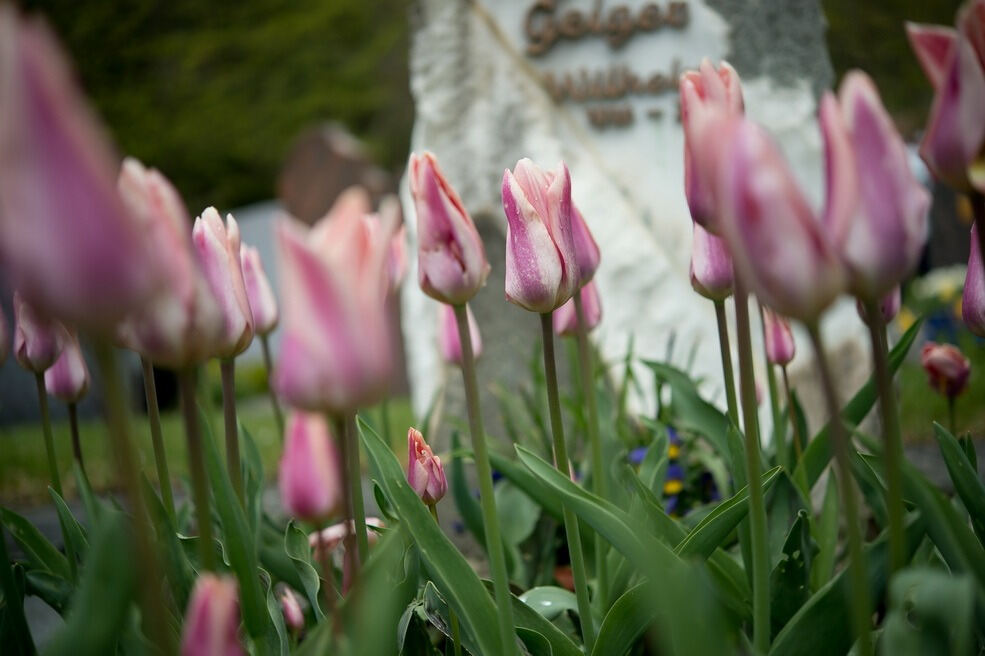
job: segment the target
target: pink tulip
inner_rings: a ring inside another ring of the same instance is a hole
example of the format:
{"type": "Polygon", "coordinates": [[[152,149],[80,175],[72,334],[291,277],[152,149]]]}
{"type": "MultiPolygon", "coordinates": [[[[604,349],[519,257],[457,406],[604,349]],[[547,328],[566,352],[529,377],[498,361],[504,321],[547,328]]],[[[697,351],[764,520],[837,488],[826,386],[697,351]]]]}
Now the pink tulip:
{"type": "MultiPolygon", "coordinates": [[[[591,281],[582,287],[580,292],[586,331],[591,331],[601,322],[602,312],[600,297],[595,282],[591,281]]],[[[573,298],[553,313],[553,328],[555,333],[562,336],[576,336],[578,332],[578,318],[573,298]]]]}
{"type": "Polygon", "coordinates": [[[767,307],[763,307],[763,313],[765,348],[768,362],[774,365],[785,366],[793,360],[796,352],[796,347],[793,334],[789,322],[767,307]]]}
{"type": "Polygon", "coordinates": [[[713,189],[708,183],[707,175],[699,171],[700,165],[693,152],[704,117],[709,110],[722,112],[729,115],[740,115],[744,113],[741,85],[738,74],[727,62],[721,62],[717,72],[709,60],[704,59],[698,71],[687,71],[681,76],[679,92],[682,121],[685,135],[684,150],[685,191],[688,204],[693,220],[707,230],[717,233],[717,218],[713,189]]]}
{"type": "Polygon", "coordinates": [[[426,151],[422,154],[412,154],[409,163],[411,192],[415,203],[419,246],[418,278],[421,289],[428,295],[442,302],[455,305],[467,302],[484,286],[490,270],[481,237],[458,195],[442,173],[433,154],[426,151]]]}
{"type": "Polygon", "coordinates": [[[579,210],[572,203],[571,210],[571,222],[573,234],[575,256],[580,276],[580,286],[583,287],[592,280],[598,268],[600,261],[600,252],[592,234],[579,210]]]}
{"type": "MultiPolygon", "coordinates": [[[[852,292],[864,298],[883,298],[918,264],[927,236],[927,215],[931,196],[917,181],[910,169],[905,145],[881,102],[878,92],[868,75],[853,70],[846,75],[840,87],[839,104],[854,156],[859,194],[855,213],[850,219],[831,226],[834,242],[847,266],[852,292]]],[[[834,100],[829,94],[822,102],[822,119],[829,119],[827,112],[834,110],[834,100]]],[[[842,160],[829,160],[829,166],[838,166],[842,160]]]]}
{"type": "Polygon", "coordinates": [[[983,270],[982,255],[978,238],[978,228],[977,224],[972,227],[971,236],[970,252],[962,299],[962,316],[965,323],[971,332],[980,337],[985,337],[985,274],[983,270]]]}
{"type": "MultiPolygon", "coordinates": [[[[441,304],[439,311],[438,339],[440,352],[445,362],[457,366],[462,366],[462,353],[454,307],[446,304],[441,304]]],[[[477,360],[482,354],[482,341],[480,331],[470,308],[466,304],[466,311],[470,334],[473,358],[477,360]]]]}
{"type": "Polygon", "coordinates": [[[286,627],[293,633],[297,634],[303,631],[305,627],[305,617],[299,599],[292,589],[285,586],[279,596],[280,603],[283,616],[286,627]]]}
{"type": "MultiPolygon", "coordinates": [[[[316,561],[320,561],[323,555],[322,550],[330,553],[344,543],[345,538],[352,534],[354,529],[353,520],[346,522],[338,522],[318,531],[313,532],[308,536],[309,546],[313,551],[313,556],[316,561]]],[[[384,523],[379,517],[366,517],[366,526],[378,529],[386,528],[384,523]]],[[[378,532],[370,529],[367,534],[370,547],[375,545],[378,540],[378,532]]]]}
{"type": "Polygon", "coordinates": [[[178,369],[199,363],[214,354],[223,331],[223,318],[193,250],[189,216],[181,197],[166,177],[155,169],[149,169],[134,158],[126,158],[118,182],[119,192],[130,213],[155,245],[161,267],[168,284],[158,290],[148,302],[124,322],[120,329],[121,339],[126,345],[156,364],[178,369]]]}
{"type": "Polygon", "coordinates": [[[215,208],[209,207],[195,221],[192,236],[197,256],[206,280],[209,284],[223,319],[223,330],[212,356],[224,359],[234,357],[245,350],[253,339],[254,324],[244,280],[240,252],[240,232],[235,218],[229,213],[225,225],[215,208]]]}
{"type": "Polygon", "coordinates": [[[37,374],[42,373],[55,363],[65,346],[68,336],[67,330],[61,323],[47,318],[34,309],[19,293],[15,292],[13,300],[14,306],[15,330],[13,347],[15,359],[25,369],[37,374]]]}
{"type": "Polygon", "coordinates": [[[275,329],[279,319],[277,304],[263,265],[259,252],[256,248],[243,244],[241,251],[242,273],[256,334],[267,335],[275,329]]]}
{"type": "Polygon", "coordinates": [[[318,414],[295,411],[290,416],[287,423],[284,449],[280,463],[278,478],[281,501],[285,509],[291,516],[313,522],[322,522],[340,510],[343,496],[341,466],[341,459],[324,417],[318,414]]]}
{"type": "MultiPolygon", "coordinates": [[[[728,116],[708,123],[710,130],[703,138],[705,148],[711,148],[710,139],[719,142],[713,155],[703,155],[711,162],[720,214],[720,227],[729,247],[736,270],[764,303],[783,315],[805,321],[814,321],[842,290],[844,283],[844,271],[823,227],[808,205],[789,168],[773,143],[763,130],[749,121],[728,116]]],[[[839,225],[843,219],[831,215],[843,207],[852,208],[852,204],[832,201],[841,197],[841,192],[829,187],[844,178],[839,175],[829,178],[828,225],[839,225]]],[[[854,165],[851,156],[833,162],[829,151],[828,168],[854,165]]],[[[822,131],[829,131],[832,126],[822,121],[822,131]]]]}
{"type": "Polygon", "coordinates": [[[708,232],[699,223],[694,223],[690,272],[691,285],[695,291],[706,298],[713,300],[723,300],[732,294],[734,278],[732,260],[724,240],[708,232]]]}
{"type": "Polygon", "coordinates": [[[936,92],[920,150],[921,155],[928,166],[938,178],[957,189],[968,191],[975,187],[985,192],[985,175],[969,179],[969,168],[976,165],[981,168],[985,154],[985,123],[982,119],[982,108],[985,102],[985,0],[972,0],[959,13],[957,31],[934,26],[908,24],[907,31],[915,51],[936,92]]]}
{"type": "Polygon", "coordinates": [[[505,284],[506,299],[533,312],[544,313],[553,311],[570,299],[580,286],[581,280],[575,248],[572,223],[571,182],[567,167],[561,162],[553,172],[543,171],[528,159],[521,159],[513,171],[505,170],[502,186],[502,200],[508,223],[505,284]]]}
{"type": "Polygon", "coordinates": [[[144,302],[161,281],[150,241],[124,209],[114,185],[118,161],[104,132],[77,87],[65,56],[47,26],[38,19],[24,19],[8,2],[0,7],[0,258],[9,283],[42,312],[86,329],[109,334],[123,316],[144,302]]]}
{"type": "Polygon", "coordinates": [[[434,455],[431,449],[424,440],[423,435],[417,429],[412,428],[408,429],[408,460],[407,479],[411,487],[427,506],[434,505],[443,498],[447,491],[447,483],[442,464],[439,457],[434,455]]]}
{"type": "Polygon", "coordinates": [[[89,373],[76,335],[70,334],[66,338],[65,346],[59,357],[52,366],[45,371],[45,384],[48,394],[66,403],[74,403],[80,400],[87,392],[89,387],[89,373]]]}
{"type": "Polygon", "coordinates": [[[280,279],[284,326],[280,355],[273,378],[278,395],[297,407],[313,411],[347,412],[379,400],[386,391],[394,367],[389,327],[384,305],[389,283],[385,260],[390,237],[367,221],[368,199],[363,191],[350,190],[340,197],[328,215],[309,231],[295,221],[284,219],[279,222],[277,232],[281,272],[280,279]]]}
{"type": "MultiPolygon", "coordinates": [[[[879,305],[880,313],[884,324],[887,324],[895,318],[901,307],[901,288],[897,286],[880,300],[879,305]]],[[[857,310],[860,317],[864,323],[868,323],[867,313],[863,304],[860,299],[857,303],[857,310]]]]}
{"type": "Polygon", "coordinates": [[[967,385],[971,370],[969,361],[958,348],[952,345],[927,342],[921,350],[921,363],[928,377],[928,383],[937,392],[952,399],[962,393],[967,385]]]}
{"type": "Polygon", "coordinates": [[[186,612],[182,638],[181,656],[245,656],[246,652],[240,640],[239,633],[240,615],[237,584],[234,578],[206,573],[199,576],[194,587],[186,612]]]}

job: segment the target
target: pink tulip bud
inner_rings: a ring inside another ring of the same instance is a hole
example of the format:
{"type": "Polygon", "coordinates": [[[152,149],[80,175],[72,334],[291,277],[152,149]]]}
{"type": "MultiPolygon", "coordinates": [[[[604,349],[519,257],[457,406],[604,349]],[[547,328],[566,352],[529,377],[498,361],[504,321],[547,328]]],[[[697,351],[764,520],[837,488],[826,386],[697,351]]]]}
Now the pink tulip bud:
{"type": "Polygon", "coordinates": [[[958,348],[950,344],[940,344],[928,341],[921,350],[921,363],[928,377],[928,384],[939,393],[952,399],[962,393],[966,387],[971,370],[969,361],[958,348]]]}
{"type": "MultiPolygon", "coordinates": [[[[591,281],[581,288],[580,292],[586,331],[591,331],[601,322],[602,312],[600,298],[595,281],[591,281]]],[[[576,336],[578,332],[578,318],[573,298],[554,312],[552,317],[554,333],[563,336],[576,336]]]]}
{"type": "Polygon", "coordinates": [[[240,640],[239,633],[240,615],[237,584],[234,578],[206,573],[199,576],[188,603],[183,630],[181,650],[181,656],[245,656],[246,652],[240,640]]]}
{"type": "Polygon", "coordinates": [[[376,229],[364,218],[368,203],[363,191],[350,190],[341,196],[329,214],[309,231],[295,221],[281,219],[277,228],[284,330],[279,359],[272,378],[278,394],[292,405],[312,411],[348,412],[377,401],[386,391],[394,368],[389,327],[384,304],[389,283],[385,260],[391,237],[382,230],[376,229]]]}
{"type": "Polygon", "coordinates": [[[574,250],[580,276],[580,286],[582,287],[592,280],[598,268],[600,261],[600,251],[580,211],[572,203],[571,210],[571,222],[573,234],[574,250]]]}
{"type": "Polygon", "coordinates": [[[63,52],[46,25],[38,19],[24,19],[9,2],[0,7],[0,258],[9,284],[20,291],[40,311],[86,329],[110,334],[122,317],[144,302],[161,281],[152,244],[134,223],[121,202],[114,185],[118,163],[107,138],[76,85],[63,52]]]}
{"type": "Polygon", "coordinates": [[[277,304],[263,265],[259,252],[256,248],[244,244],[241,249],[241,256],[243,277],[256,334],[267,335],[275,329],[279,318],[277,304]]]}
{"type": "MultiPolygon", "coordinates": [[[[860,193],[856,211],[850,221],[831,227],[834,232],[833,239],[849,271],[850,285],[854,293],[865,298],[881,298],[890,292],[918,264],[927,236],[927,215],[931,196],[917,181],[910,169],[906,147],[884,107],[871,78],[858,71],[852,71],[846,75],[841,85],[839,103],[856,163],[855,169],[860,193]]],[[[828,95],[822,102],[822,116],[832,108],[833,99],[828,95]]],[[[829,161],[833,167],[841,162],[829,161]]]]}
{"type": "Polygon", "coordinates": [[[705,173],[701,172],[700,163],[693,152],[694,142],[701,137],[699,133],[706,113],[710,110],[732,115],[741,115],[744,111],[740,79],[735,70],[726,62],[721,62],[717,72],[709,60],[704,59],[698,71],[687,71],[681,76],[679,88],[682,121],[685,135],[684,160],[686,198],[693,220],[700,226],[717,233],[717,220],[713,186],[705,173]]]}
{"type": "Polygon", "coordinates": [[[189,216],[181,197],[166,177],[155,169],[149,169],[134,158],[126,158],[118,180],[119,192],[130,213],[156,246],[163,274],[168,284],[158,290],[150,301],[129,317],[120,329],[122,342],[156,364],[178,369],[199,363],[213,354],[223,332],[223,317],[193,251],[189,216]]]}
{"type": "Polygon", "coordinates": [[[65,346],[59,357],[52,366],[45,371],[45,384],[48,394],[66,403],[74,403],[81,399],[87,392],[89,387],[89,373],[76,335],[70,334],[66,338],[65,346]]]}
{"type": "MultiPolygon", "coordinates": [[[[880,300],[879,307],[884,324],[887,324],[895,318],[901,307],[901,288],[897,286],[880,300]]],[[[860,300],[856,305],[859,316],[864,323],[868,323],[866,308],[860,300]]]]}
{"type": "Polygon", "coordinates": [[[220,358],[233,358],[248,347],[254,336],[254,324],[244,280],[240,252],[240,232],[235,218],[229,213],[225,225],[215,208],[209,207],[195,221],[192,234],[197,256],[206,280],[209,284],[223,319],[223,329],[213,355],[220,358]]]}
{"type": "Polygon", "coordinates": [[[982,255],[978,238],[978,227],[976,223],[972,228],[970,250],[966,276],[962,298],[962,316],[965,323],[971,332],[980,337],[985,337],[985,273],[983,269],[982,255]]]}
{"type": "Polygon", "coordinates": [[[285,509],[291,516],[313,522],[321,522],[339,511],[342,500],[342,481],[340,457],[334,440],[330,434],[325,418],[320,414],[295,411],[289,417],[286,430],[284,451],[280,462],[278,479],[281,501],[285,509]]]}
{"type": "Polygon", "coordinates": [[[490,270],[481,237],[458,195],[445,178],[433,153],[425,152],[421,154],[412,154],[409,162],[411,191],[416,208],[419,249],[418,276],[421,289],[428,295],[442,302],[454,305],[467,302],[484,286],[490,270]]]}
{"type": "Polygon", "coordinates": [[[34,373],[42,373],[55,363],[62,351],[68,338],[68,332],[61,323],[47,318],[38,312],[19,295],[16,291],[14,297],[15,334],[13,347],[15,359],[25,369],[34,373]]]}
{"type": "Polygon", "coordinates": [[[553,172],[545,172],[528,159],[521,159],[513,171],[506,170],[503,177],[502,190],[503,205],[508,223],[505,285],[506,299],[532,312],[549,313],[564,304],[580,286],[581,279],[575,250],[572,223],[571,185],[569,171],[562,161],[553,172]]]}
{"type": "Polygon", "coordinates": [[[297,634],[303,631],[305,627],[305,617],[299,600],[297,596],[291,588],[285,586],[280,593],[279,598],[286,627],[293,633],[297,634]]]}
{"type": "MultiPolygon", "coordinates": [[[[441,304],[439,310],[438,342],[441,355],[445,362],[460,367],[462,363],[462,351],[454,308],[446,304],[441,304]]],[[[482,355],[482,341],[480,331],[470,308],[466,304],[466,312],[472,346],[473,359],[477,360],[482,355]]]]}
{"type": "MultiPolygon", "coordinates": [[[[775,146],[762,129],[748,120],[725,118],[716,122],[714,134],[721,144],[715,158],[717,199],[721,212],[720,228],[728,244],[736,270],[764,303],[785,316],[805,321],[814,321],[842,290],[844,282],[843,268],[821,225],[808,205],[791,172],[775,146]]],[[[853,165],[849,158],[842,162],[828,161],[828,166],[853,165]]],[[[829,199],[840,195],[829,190],[829,199]]],[[[831,223],[839,224],[839,220],[832,218],[831,223]]]]}
{"type": "Polygon", "coordinates": [[[694,223],[690,274],[691,284],[694,290],[706,298],[713,300],[723,300],[732,294],[734,278],[732,260],[724,240],[708,232],[699,223],[694,223]]]}
{"type": "Polygon", "coordinates": [[[424,503],[430,506],[435,504],[442,499],[447,490],[447,483],[442,464],[439,457],[435,456],[419,431],[411,427],[408,431],[408,465],[407,476],[408,482],[424,503]]]}
{"type": "Polygon", "coordinates": [[[774,365],[785,366],[793,360],[796,350],[794,338],[789,322],[767,307],[763,307],[763,315],[765,347],[768,362],[774,365]]]}

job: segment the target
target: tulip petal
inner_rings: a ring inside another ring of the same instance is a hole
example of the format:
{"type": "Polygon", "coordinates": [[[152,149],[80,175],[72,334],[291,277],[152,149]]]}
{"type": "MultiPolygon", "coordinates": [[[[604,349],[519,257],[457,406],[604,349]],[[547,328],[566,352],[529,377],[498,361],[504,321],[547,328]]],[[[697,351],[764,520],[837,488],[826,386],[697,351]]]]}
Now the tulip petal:
{"type": "Polygon", "coordinates": [[[508,221],[505,289],[507,298],[531,311],[548,312],[554,309],[557,291],[562,281],[564,271],[559,252],[538,212],[525,194],[514,174],[507,170],[503,179],[503,201],[505,213],[508,221]]]}
{"type": "Polygon", "coordinates": [[[976,224],[972,226],[970,252],[962,299],[962,319],[971,332],[980,337],[985,337],[985,274],[978,236],[979,226],[976,224]]]}
{"type": "Polygon", "coordinates": [[[825,92],[820,102],[819,119],[825,151],[825,171],[826,191],[823,221],[835,245],[840,247],[846,240],[857,211],[859,195],[859,185],[857,171],[857,164],[852,147],[850,135],[837,100],[832,92],[825,92]]]}
{"type": "Polygon", "coordinates": [[[906,27],[907,36],[921,66],[934,89],[938,89],[946,78],[949,63],[957,36],[957,32],[952,28],[942,26],[907,22],[906,27]]]}

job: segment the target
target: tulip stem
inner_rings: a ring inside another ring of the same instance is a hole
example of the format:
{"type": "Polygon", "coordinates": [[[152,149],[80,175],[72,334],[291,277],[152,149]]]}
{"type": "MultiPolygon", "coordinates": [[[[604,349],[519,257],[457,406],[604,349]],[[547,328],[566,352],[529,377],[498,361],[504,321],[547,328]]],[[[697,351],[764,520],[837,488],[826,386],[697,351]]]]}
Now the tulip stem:
{"type": "MultiPolygon", "coordinates": [[[[453,643],[454,656],[461,656],[462,652],[461,647],[459,621],[455,612],[449,605],[449,617],[453,643]]],[[[431,514],[437,526],[440,528],[440,524],[436,507],[436,503],[427,504],[431,514]]]]}
{"type": "MultiPolygon", "coordinates": [[[[789,472],[790,468],[786,443],[786,431],[781,416],[778,388],[774,368],[764,350],[764,358],[766,365],[767,382],[769,394],[772,419],[772,432],[777,463],[789,472]]],[[[767,337],[762,303],[758,303],[759,316],[762,329],[763,343],[765,348],[767,337]]]]}
{"type": "MultiPolygon", "coordinates": [[[[580,291],[573,296],[578,323],[577,338],[581,384],[588,415],[588,431],[592,454],[592,474],[594,493],[601,498],[606,498],[607,484],[599,431],[599,425],[596,394],[594,382],[594,363],[588,337],[588,331],[581,294],[580,291]]],[[[598,603],[603,612],[607,607],[607,598],[609,583],[607,567],[607,554],[606,543],[600,534],[596,533],[595,545],[598,603]]]]}
{"type": "Polygon", "coordinates": [[[241,505],[245,503],[240,455],[235,393],[235,358],[230,358],[220,359],[224,420],[227,467],[233,487],[241,505]]]}
{"type": "Polygon", "coordinates": [[[769,650],[771,626],[769,578],[770,574],[767,535],[767,518],[760,474],[761,462],[757,403],[756,398],[747,292],[740,276],[736,276],[734,293],[740,373],[740,392],[744,423],[746,472],[749,491],[749,518],[752,558],[753,622],[754,644],[758,652],[765,654],[769,650]]]}
{"type": "Polygon", "coordinates": [[[904,526],[904,517],[902,481],[903,450],[898,405],[888,365],[888,347],[884,320],[878,301],[865,301],[864,305],[870,336],[875,371],[880,397],[880,409],[885,447],[885,474],[887,485],[887,503],[889,538],[889,570],[890,576],[905,565],[904,526]]]}
{"type": "Polygon", "coordinates": [[[956,429],[955,412],[955,396],[948,396],[947,399],[948,404],[949,424],[949,428],[952,435],[956,436],[955,427],[956,429]]]}
{"type": "Polygon", "coordinates": [[[162,573],[140,480],[141,474],[139,462],[131,440],[128,405],[116,365],[116,356],[110,343],[101,339],[95,339],[93,345],[100,372],[102,376],[107,427],[120,478],[130,500],[134,530],[133,541],[135,562],[140,563],[142,569],[139,577],[141,616],[151,644],[159,646],[163,653],[174,653],[173,635],[168,627],[168,615],[160,589],[162,573]]]}
{"type": "Polygon", "coordinates": [[[494,494],[491,466],[483,427],[473,351],[465,304],[453,306],[461,345],[462,359],[461,364],[477,478],[480,490],[480,506],[482,511],[487,554],[489,558],[499,622],[500,638],[504,655],[517,655],[516,639],[513,626],[512,602],[500,528],[494,494]]]}
{"type": "Polygon", "coordinates": [[[332,617],[333,624],[337,622],[335,615],[335,610],[337,593],[335,587],[335,578],[332,557],[327,544],[324,539],[323,530],[319,529],[317,532],[317,548],[320,564],[322,571],[322,577],[325,583],[323,587],[323,594],[328,615],[332,617]]]}
{"type": "MultiPolygon", "coordinates": [[[[560,407],[554,348],[552,312],[540,314],[542,333],[545,373],[551,424],[553,436],[555,467],[566,476],[570,476],[569,464],[560,407]]],[[[567,506],[563,504],[563,515],[566,535],[584,644],[588,654],[593,652],[595,636],[582,547],[576,513],[567,506]]]]}
{"type": "Polygon", "coordinates": [[[45,445],[52,488],[59,496],[63,495],[53,438],[48,401],[43,372],[35,374],[35,378],[45,445]]]}
{"type": "Polygon", "coordinates": [[[843,506],[845,510],[849,556],[850,579],[852,583],[852,592],[851,596],[854,628],[858,638],[858,655],[869,656],[873,653],[870,634],[871,622],[871,608],[857,501],[853,484],[849,456],[849,444],[842,425],[834,381],[817,323],[806,324],[817,360],[829,416],[829,427],[830,443],[837,468],[837,475],[843,506]]]}
{"type": "Polygon", "coordinates": [[[171,482],[162,433],[159,408],[153,366],[150,361],[145,358],[141,358],[145,395],[152,442],[158,479],[165,508],[172,522],[176,525],[176,517],[171,482]]]}
{"type": "Polygon", "coordinates": [[[972,208],[974,221],[977,226],[977,235],[979,252],[982,256],[982,260],[983,272],[985,272],[985,194],[975,191],[970,194],[970,200],[972,208]]]}
{"type": "Polygon", "coordinates": [[[353,516],[359,559],[359,563],[365,563],[368,557],[368,537],[365,516],[363,493],[361,482],[361,474],[360,455],[358,435],[354,413],[346,416],[344,439],[345,447],[344,454],[351,492],[353,516]]]}
{"type": "Polygon", "coordinates": [[[67,403],[67,410],[69,419],[71,442],[72,442],[73,456],[84,474],[85,471],[81,446],[78,420],[77,405],[74,401],[67,403]]]}
{"type": "Polygon", "coordinates": [[[273,411],[278,431],[278,436],[282,444],[284,439],[284,427],[285,427],[283,415],[278,399],[270,383],[270,378],[272,370],[272,358],[270,352],[268,334],[260,335],[260,339],[265,367],[266,383],[268,394],[270,397],[273,411]]]}
{"type": "Polygon", "coordinates": [[[193,499],[198,527],[200,567],[204,570],[211,571],[215,570],[215,555],[213,543],[208,481],[203,456],[203,447],[200,422],[195,401],[196,395],[196,377],[194,369],[188,368],[179,373],[180,400],[185,428],[193,499]]]}
{"type": "Polygon", "coordinates": [[[724,300],[715,300],[714,305],[716,313],[723,373],[728,415],[734,425],[739,428],[738,408],[736,398],[734,377],[724,300]]]}
{"type": "MultiPolygon", "coordinates": [[[[795,410],[793,395],[789,379],[786,365],[782,365],[781,369],[787,405],[787,410],[791,423],[792,428],[793,444],[797,462],[798,465],[803,455],[803,437],[800,431],[800,427],[795,410]]],[[[799,469],[804,476],[803,481],[805,494],[810,492],[806,488],[807,483],[805,470],[799,469]]]]}

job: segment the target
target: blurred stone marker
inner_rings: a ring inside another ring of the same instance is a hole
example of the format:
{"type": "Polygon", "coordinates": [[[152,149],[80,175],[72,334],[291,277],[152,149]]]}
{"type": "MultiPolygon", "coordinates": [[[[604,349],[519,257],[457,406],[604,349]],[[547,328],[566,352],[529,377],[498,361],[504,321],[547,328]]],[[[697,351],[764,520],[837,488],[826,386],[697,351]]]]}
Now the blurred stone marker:
{"type": "MultiPolygon", "coordinates": [[[[571,170],[573,197],[594,234],[603,256],[596,279],[602,296],[603,320],[594,337],[607,363],[619,363],[632,339],[637,357],[664,359],[671,341],[676,345],[670,361],[684,369],[694,348],[692,373],[701,379],[708,397],[725,406],[713,305],[692,292],[689,280],[691,222],[683,191],[683,134],[679,119],[677,81],[681,71],[696,67],[704,57],[729,60],[742,76],[747,112],[775,135],[813,201],[819,205],[822,192],[822,147],[815,116],[819,92],[831,86],[833,75],[824,40],[824,20],[818,0],[657,0],[526,0],[509,2],[422,0],[416,22],[411,57],[411,86],[417,107],[411,148],[433,151],[485,237],[493,272],[486,287],[472,303],[486,351],[479,365],[480,385],[510,387],[527,377],[527,361],[537,338],[537,318],[505,301],[503,287],[505,221],[499,192],[503,170],[524,156],[551,168],[562,158],[571,170]]],[[[409,372],[415,409],[421,413],[431,404],[444,378],[435,340],[436,303],[409,283],[402,294],[405,321],[409,372]]],[[[851,303],[843,303],[824,326],[838,352],[850,349],[849,361],[867,363],[858,336],[863,334],[851,303]]],[[[640,371],[643,393],[635,402],[638,408],[652,410],[651,376],[640,371]]],[[[413,232],[415,216],[405,179],[402,189],[409,231],[413,232]]],[[[806,339],[801,339],[795,370],[810,360],[806,339]]],[[[487,399],[484,412],[496,435],[494,403],[487,399]]],[[[854,390],[855,380],[843,380],[846,390],[854,390]]],[[[457,384],[448,393],[460,396],[457,384]]]]}

